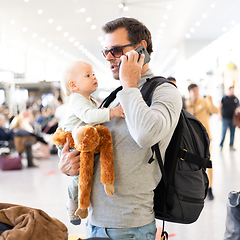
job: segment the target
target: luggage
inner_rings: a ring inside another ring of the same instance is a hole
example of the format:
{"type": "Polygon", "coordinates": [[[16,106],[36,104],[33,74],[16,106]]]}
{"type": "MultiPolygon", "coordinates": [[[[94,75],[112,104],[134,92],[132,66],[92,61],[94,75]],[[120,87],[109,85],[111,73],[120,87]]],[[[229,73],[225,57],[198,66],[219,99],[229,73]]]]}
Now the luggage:
{"type": "Polygon", "coordinates": [[[227,207],[226,226],[224,237],[224,240],[240,240],[240,197],[240,192],[237,192],[233,191],[229,193],[228,198],[227,207]]]}
{"type": "Polygon", "coordinates": [[[6,170],[17,170],[22,169],[23,165],[22,167],[21,157],[20,156],[18,157],[11,157],[10,155],[8,156],[0,156],[0,166],[1,170],[5,171],[6,170]]]}

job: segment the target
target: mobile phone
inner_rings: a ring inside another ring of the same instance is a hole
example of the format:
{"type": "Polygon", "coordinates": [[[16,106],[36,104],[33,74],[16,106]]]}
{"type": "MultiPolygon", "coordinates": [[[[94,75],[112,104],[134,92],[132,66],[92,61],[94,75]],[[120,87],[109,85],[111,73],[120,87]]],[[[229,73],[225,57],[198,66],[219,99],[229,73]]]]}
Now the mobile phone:
{"type": "MultiPolygon", "coordinates": [[[[150,57],[146,49],[142,44],[140,47],[139,47],[134,51],[137,51],[139,55],[138,60],[139,61],[141,54],[144,54],[145,56],[143,65],[144,65],[150,61],[150,57]]],[[[118,64],[120,68],[121,62],[118,63],[118,64]]]]}
{"type": "Polygon", "coordinates": [[[135,50],[136,51],[137,51],[139,55],[138,62],[142,53],[143,54],[145,55],[143,66],[144,65],[150,61],[150,57],[146,49],[142,44],[140,47],[135,50]]]}

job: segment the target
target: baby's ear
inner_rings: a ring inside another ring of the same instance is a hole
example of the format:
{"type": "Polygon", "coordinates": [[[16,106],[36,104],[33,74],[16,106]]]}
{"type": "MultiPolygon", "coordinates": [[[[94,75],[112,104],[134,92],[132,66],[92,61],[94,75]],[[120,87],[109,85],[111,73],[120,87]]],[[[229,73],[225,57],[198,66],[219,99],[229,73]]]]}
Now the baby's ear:
{"type": "Polygon", "coordinates": [[[74,81],[69,81],[69,86],[71,90],[77,90],[77,87],[74,81]]]}

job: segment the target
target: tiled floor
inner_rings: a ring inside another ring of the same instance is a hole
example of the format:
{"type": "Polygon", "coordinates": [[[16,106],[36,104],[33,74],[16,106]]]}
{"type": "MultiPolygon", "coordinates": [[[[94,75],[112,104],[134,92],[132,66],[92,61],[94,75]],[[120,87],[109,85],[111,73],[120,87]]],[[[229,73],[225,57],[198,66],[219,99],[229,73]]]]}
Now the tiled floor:
{"type": "MultiPolygon", "coordinates": [[[[218,147],[221,133],[221,123],[216,116],[212,116],[211,122],[213,139],[212,146],[212,158],[214,166],[213,171],[214,176],[213,181],[213,191],[215,198],[213,201],[206,200],[204,209],[198,221],[189,225],[166,223],[165,228],[170,235],[170,240],[218,240],[223,239],[223,235],[225,230],[226,205],[228,194],[231,190],[239,191],[240,151],[240,129],[236,129],[235,145],[237,152],[230,152],[228,148],[229,138],[229,134],[227,133],[223,152],[220,152],[218,147]]],[[[51,155],[50,159],[44,160],[34,160],[38,168],[28,168],[24,167],[24,169],[15,171],[0,171],[0,202],[4,202],[18,204],[35,208],[39,208],[43,210],[52,217],[57,218],[66,225],[71,235],[75,235],[79,234],[84,235],[84,220],[80,226],[75,226],[69,223],[65,209],[65,205],[67,198],[67,187],[71,178],[61,174],[57,167],[58,157],[55,155],[51,155]]],[[[161,221],[157,221],[157,226],[162,227],[161,221]]]]}

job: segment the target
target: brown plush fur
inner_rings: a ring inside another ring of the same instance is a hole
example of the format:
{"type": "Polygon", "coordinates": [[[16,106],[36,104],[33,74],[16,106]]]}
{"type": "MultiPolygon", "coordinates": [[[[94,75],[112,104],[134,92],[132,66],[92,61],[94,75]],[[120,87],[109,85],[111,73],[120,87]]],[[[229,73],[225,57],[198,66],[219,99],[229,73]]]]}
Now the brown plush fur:
{"type": "Polygon", "coordinates": [[[70,132],[66,132],[61,129],[63,128],[58,128],[55,133],[54,133],[52,138],[53,142],[57,145],[65,145],[66,143],[66,139],[68,139],[69,146],[72,148],[74,148],[75,144],[74,143],[74,139],[73,141],[72,134],[70,132]]]}
{"type": "MultiPolygon", "coordinates": [[[[80,151],[80,167],[79,178],[78,201],[78,209],[75,214],[79,215],[82,218],[86,218],[88,215],[88,211],[87,209],[90,205],[90,198],[91,192],[92,180],[94,161],[94,154],[100,152],[101,176],[101,181],[104,185],[104,189],[109,196],[113,196],[114,188],[113,189],[114,177],[113,154],[113,147],[111,134],[108,128],[104,126],[100,125],[93,127],[91,125],[87,125],[76,131],[81,131],[81,134],[74,134],[74,137],[77,138],[81,135],[81,139],[75,139],[75,146],[74,147],[80,151]]],[[[65,145],[67,136],[70,140],[69,133],[67,135],[62,129],[58,129],[53,136],[53,140],[56,145],[65,145]]]]}

